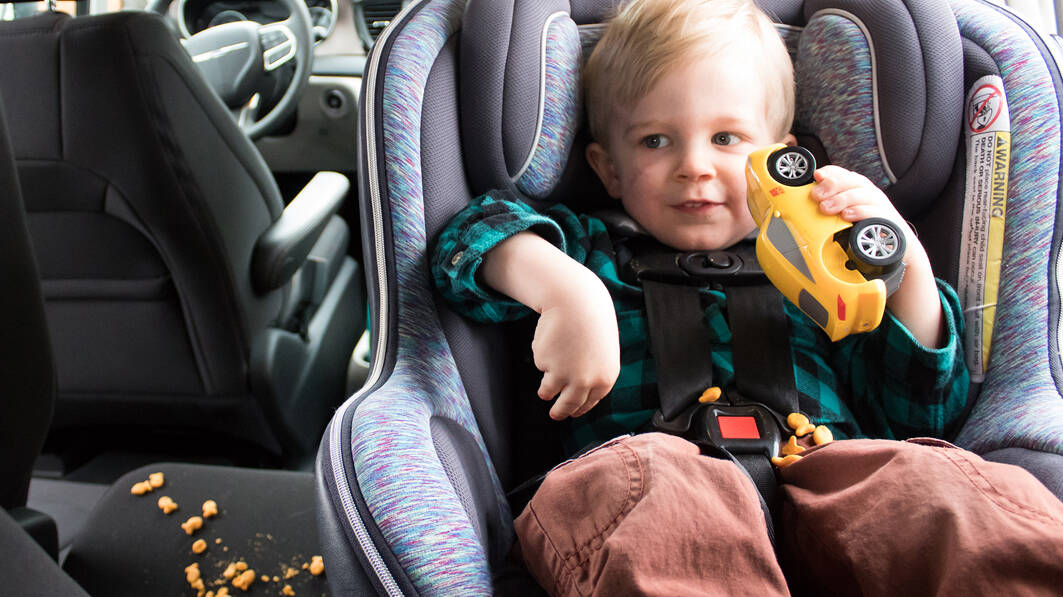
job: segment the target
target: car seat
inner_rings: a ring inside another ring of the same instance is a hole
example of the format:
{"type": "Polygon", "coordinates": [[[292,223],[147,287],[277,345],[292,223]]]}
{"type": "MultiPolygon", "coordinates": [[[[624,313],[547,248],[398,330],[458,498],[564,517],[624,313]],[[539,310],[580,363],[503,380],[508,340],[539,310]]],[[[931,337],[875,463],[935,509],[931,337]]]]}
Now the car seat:
{"type": "MultiPolygon", "coordinates": [[[[578,80],[579,63],[599,37],[611,0],[495,1],[423,0],[409,4],[377,41],[369,59],[361,101],[361,203],[372,313],[373,361],[368,383],[336,412],[318,454],[319,518],[333,592],[343,594],[471,595],[536,589],[508,565],[520,484],[558,461],[555,430],[534,394],[526,326],[483,326],[456,316],[433,292],[425,254],[442,225],[472,197],[492,188],[512,188],[538,207],[560,199],[586,210],[606,201],[584,162],[578,80]]],[[[835,163],[860,172],[882,186],[919,233],[941,277],[953,284],[972,281],[970,248],[982,246],[963,210],[1001,187],[977,187],[977,167],[969,167],[964,130],[987,132],[983,122],[967,119],[1006,105],[1010,110],[1010,173],[1005,173],[1007,212],[997,304],[969,291],[965,308],[972,312],[996,312],[991,352],[973,411],[950,439],[977,452],[1025,465],[1059,495],[1063,493],[1063,403],[1060,386],[1058,250],[1060,246],[1060,78],[1056,40],[1041,36],[1014,14],[982,0],[922,1],[772,0],[761,5],[780,22],[778,29],[795,58],[798,100],[795,132],[821,163],[835,163]],[[986,75],[999,76],[997,104],[964,97],[986,75]]]]}
{"type": "Polygon", "coordinates": [[[53,427],[76,439],[66,448],[84,452],[90,442],[115,439],[136,430],[189,433],[242,441],[252,454],[312,461],[317,441],[335,406],[346,397],[345,379],[351,352],[365,325],[361,267],[346,253],[351,232],[335,213],[347,194],[349,180],[339,173],[320,173],[287,207],[265,161],[203,79],[162,16],[139,10],[74,18],[54,11],[0,24],[0,51],[5,57],[0,79],[43,289],[56,364],[58,395],[53,427]]]}

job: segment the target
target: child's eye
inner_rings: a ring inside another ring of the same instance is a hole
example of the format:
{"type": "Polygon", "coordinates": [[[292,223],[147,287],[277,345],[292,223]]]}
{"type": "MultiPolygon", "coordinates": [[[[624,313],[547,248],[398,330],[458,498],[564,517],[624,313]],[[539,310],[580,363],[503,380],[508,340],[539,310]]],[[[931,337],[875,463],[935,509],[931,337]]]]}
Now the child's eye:
{"type": "Polygon", "coordinates": [[[647,136],[642,139],[642,144],[646,147],[652,149],[656,149],[668,146],[670,142],[666,136],[658,134],[653,134],[647,136]]]}
{"type": "Polygon", "coordinates": [[[712,142],[717,145],[721,145],[725,146],[739,143],[741,140],[738,136],[732,133],[721,132],[713,135],[712,142]]]}

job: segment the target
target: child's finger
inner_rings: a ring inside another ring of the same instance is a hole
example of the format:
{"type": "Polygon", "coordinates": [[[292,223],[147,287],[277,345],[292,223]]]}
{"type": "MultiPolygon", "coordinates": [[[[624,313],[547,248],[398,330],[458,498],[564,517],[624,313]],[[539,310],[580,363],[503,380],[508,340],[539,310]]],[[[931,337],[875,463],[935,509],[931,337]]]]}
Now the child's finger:
{"type": "Polygon", "coordinates": [[[821,201],[833,198],[842,193],[853,189],[874,187],[867,178],[857,173],[835,166],[826,166],[815,171],[814,177],[818,184],[813,189],[811,195],[814,200],[821,201]]]}
{"type": "Polygon", "coordinates": [[[591,410],[601,401],[611,388],[611,386],[596,386],[590,390],[586,397],[584,404],[573,415],[573,417],[578,417],[583,415],[591,410]]]}
{"type": "Polygon", "coordinates": [[[888,214],[884,214],[882,210],[875,206],[867,204],[854,204],[846,207],[839,212],[839,215],[846,221],[854,223],[871,217],[884,217],[888,214]]]}
{"type": "Polygon", "coordinates": [[[861,188],[851,188],[843,190],[823,199],[820,203],[820,210],[826,214],[836,214],[855,205],[864,204],[869,202],[866,191],[861,188]]]}
{"type": "Polygon", "coordinates": [[[544,400],[551,400],[557,396],[562,390],[564,386],[557,377],[549,372],[544,374],[544,375],[537,393],[540,398],[544,400]]]}
{"type": "Polygon", "coordinates": [[[586,396],[586,393],[569,384],[562,392],[551,408],[549,412],[550,417],[555,420],[560,420],[573,415],[583,403],[586,396]]]}

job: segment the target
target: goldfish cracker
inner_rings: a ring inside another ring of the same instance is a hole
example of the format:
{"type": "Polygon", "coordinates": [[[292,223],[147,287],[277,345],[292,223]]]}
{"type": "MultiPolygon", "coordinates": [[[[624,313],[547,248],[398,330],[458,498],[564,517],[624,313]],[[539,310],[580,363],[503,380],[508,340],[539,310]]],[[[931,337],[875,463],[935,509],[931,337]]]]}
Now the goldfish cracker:
{"type": "Polygon", "coordinates": [[[800,460],[802,456],[796,454],[792,454],[782,457],[776,456],[771,459],[772,463],[779,468],[785,468],[800,460]]]}
{"type": "Polygon", "coordinates": [[[791,436],[787,442],[780,450],[781,454],[785,457],[803,452],[805,448],[797,444],[797,436],[791,436]]]}
{"type": "Polygon", "coordinates": [[[189,518],[186,522],[181,524],[181,528],[189,535],[193,534],[203,526],[203,519],[197,515],[189,518]]]}
{"type": "Polygon", "coordinates": [[[822,445],[833,441],[833,435],[829,428],[819,425],[813,433],[813,441],[815,445],[822,445]]]}

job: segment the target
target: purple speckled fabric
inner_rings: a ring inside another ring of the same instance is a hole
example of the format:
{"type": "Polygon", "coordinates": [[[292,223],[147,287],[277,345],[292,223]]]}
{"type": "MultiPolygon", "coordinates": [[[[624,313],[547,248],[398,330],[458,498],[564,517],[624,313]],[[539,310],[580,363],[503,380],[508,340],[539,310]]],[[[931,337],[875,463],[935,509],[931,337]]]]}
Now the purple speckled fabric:
{"type": "MultiPolygon", "coordinates": [[[[422,188],[420,124],[423,92],[431,65],[448,37],[457,30],[465,3],[461,0],[431,0],[397,33],[393,47],[381,67],[384,71],[382,118],[383,147],[377,156],[385,161],[386,177],[381,190],[383,209],[391,211],[395,270],[399,291],[397,299],[397,361],[393,372],[383,386],[364,398],[357,408],[352,425],[351,448],[359,486],[376,524],[420,595],[489,595],[492,588],[487,556],[433,446],[429,422],[437,415],[460,423],[478,439],[485,458],[487,453],[436,314],[425,261],[426,245],[422,188]]],[[[500,503],[506,502],[497,478],[493,479],[500,503]]],[[[511,517],[505,511],[501,528],[511,528],[511,517]]]]}
{"type": "Polygon", "coordinates": [[[1056,266],[1049,262],[1060,181],[1060,118],[1056,88],[1039,50],[1021,28],[994,8],[980,3],[956,0],[951,3],[963,35],[987,50],[1000,67],[1012,122],[1012,148],[1003,257],[994,336],[989,365],[979,400],[968,422],[956,442],[978,453],[1011,446],[1063,454],[1063,401],[1050,373],[1049,335],[1057,332],[1049,327],[1048,284],[1056,284],[1056,266]]]}
{"type": "Polygon", "coordinates": [[[816,15],[808,24],[800,37],[795,65],[797,104],[795,130],[814,132],[822,143],[832,163],[863,174],[880,187],[885,187],[891,182],[887,176],[874,132],[876,128],[873,103],[873,78],[870,49],[862,30],[848,18],[834,14],[816,15]]]}
{"type": "Polygon", "coordinates": [[[545,80],[542,110],[542,121],[536,145],[530,164],[516,182],[517,187],[529,196],[535,198],[543,198],[551,192],[561,178],[580,121],[581,107],[579,70],[581,61],[579,33],[575,24],[566,14],[559,13],[549,20],[546,25],[544,76],[545,80]]]}

